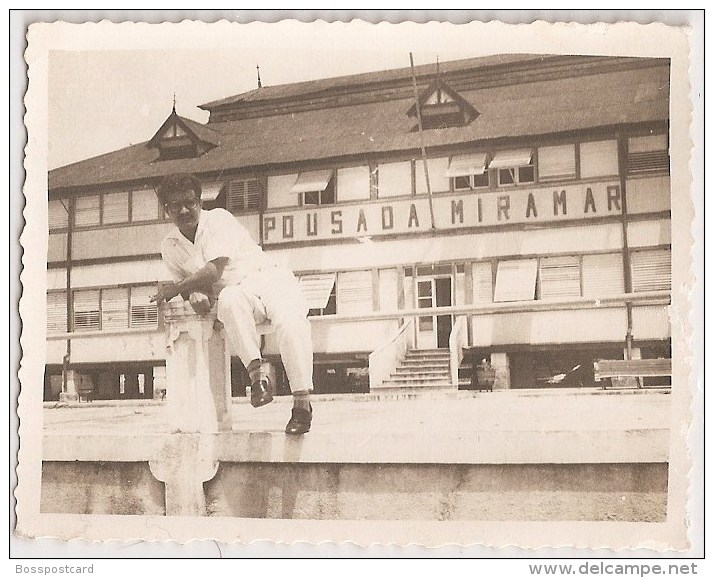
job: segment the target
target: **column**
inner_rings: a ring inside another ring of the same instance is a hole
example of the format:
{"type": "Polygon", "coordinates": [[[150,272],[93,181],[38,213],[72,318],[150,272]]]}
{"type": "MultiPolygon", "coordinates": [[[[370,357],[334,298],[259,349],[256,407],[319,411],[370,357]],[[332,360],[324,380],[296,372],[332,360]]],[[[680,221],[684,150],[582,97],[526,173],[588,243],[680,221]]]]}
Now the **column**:
{"type": "Polygon", "coordinates": [[[164,308],[164,315],[167,343],[165,375],[167,408],[174,431],[186,433],[211,433],[230,430],[232,426],[231,411],[230,358],[222,326],[217,321],[214,313],[204,316],[197,316],[187,304],[167,304],[164,308]]]}
{"type": "Polygon", "coordinates": [[[505,353],[491,353],[491,366],[496,370],[495,375],[494,390],[503,389],[511,389],[510,374],[510,365],[508,355],[505,353]]]}
{"type": "Polygon", "coordinates": [[[74,370],[68,370],[66,376],[66,391],[62,391],[59,398],[61,402],[73,402],[78,401],[79,395],[78,397],[77,386],[80,379],[81,379],[78,373],[74,370]]]}

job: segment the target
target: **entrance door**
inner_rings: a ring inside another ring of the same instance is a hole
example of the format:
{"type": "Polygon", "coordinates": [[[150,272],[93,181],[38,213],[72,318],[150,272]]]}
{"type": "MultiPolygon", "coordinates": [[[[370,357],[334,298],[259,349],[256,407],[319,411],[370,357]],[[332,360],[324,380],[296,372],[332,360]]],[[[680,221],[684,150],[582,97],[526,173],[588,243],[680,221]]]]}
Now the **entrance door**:
{"type": "MultiPolygon", "coordinates": [[[[433,315],[419,316],[417,326],[417,348],[422,349],[443,348],[447,347],[452,325],[451,315],[433,315]]],[[[421,278],[417,280],[417,304],[418,308],[446,307],[452,305],[452,281],[450,276],[446,277],[439,277],[421,278]]]]}

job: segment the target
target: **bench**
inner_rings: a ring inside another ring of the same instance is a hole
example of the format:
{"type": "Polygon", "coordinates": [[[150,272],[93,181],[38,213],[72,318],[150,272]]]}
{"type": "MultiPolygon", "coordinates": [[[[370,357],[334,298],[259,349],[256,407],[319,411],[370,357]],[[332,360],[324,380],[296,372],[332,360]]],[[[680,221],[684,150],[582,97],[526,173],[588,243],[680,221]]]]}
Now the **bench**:
{"type": "Polygon", "coordinates": [[[612,386],[612,378],[618,378],[632,377],[637,378],[638,388],[643,387],[643,379],[646,377],[663,377],[672,375],[672,363],[670,358],[659,358],[657,359],[606,360],[599,360],[594,362],[594,377],[596,382],[603,381],[603,390],[607,387],[607,379],[612,386]]]}

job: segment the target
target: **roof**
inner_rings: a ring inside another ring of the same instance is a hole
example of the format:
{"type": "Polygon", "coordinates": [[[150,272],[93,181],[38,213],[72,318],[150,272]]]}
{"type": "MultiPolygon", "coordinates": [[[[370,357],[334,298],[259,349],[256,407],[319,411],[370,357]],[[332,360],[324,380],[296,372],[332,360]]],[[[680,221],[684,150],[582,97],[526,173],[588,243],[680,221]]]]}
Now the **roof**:
{"type": "MultiPolygon", "coordinates": [[[[406,114],[414,102],[412,98],[396,98],[390,100],[307,110],[209,124],[211,129],[220,135],[220,145],[198,158],[158,161],[158,153],[143,143],[49,171],[49,188],[55,189],[144,180],[179,171],[207,173],[236,169],[246,169],[365,155],[377,156],[400,151],[417,151],[420,146],[419,133],[411,131],[415,123],[406,114]]],[[[433,148],[478,142],[571,132],[624,124],[668,121],[669,115],[669,70],[665,60],[654,67],[650,61],[648,66],[615,71],[469,90],[459,90],[459,94],[481,112],[477,119],[465,126],[423,131],[428,154],[433,148]]]]}

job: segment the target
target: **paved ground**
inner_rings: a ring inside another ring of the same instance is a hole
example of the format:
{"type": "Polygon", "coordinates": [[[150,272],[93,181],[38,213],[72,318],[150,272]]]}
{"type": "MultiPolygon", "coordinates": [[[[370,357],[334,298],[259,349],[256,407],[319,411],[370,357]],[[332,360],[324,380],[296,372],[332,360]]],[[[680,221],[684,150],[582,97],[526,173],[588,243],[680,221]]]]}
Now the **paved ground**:
{"type": "MultiPolygon", "coordinates": [[[[422,395],[405,399],[380,399],[374,396],[324,396],[315,398],[313,430],[305,435],[296,454],[296,440],[282,433],[290,413],[290,398],[280,398],[265,407],[254,409],[242,399],[233,404],[233,434],[223,434],[223,452],[238,460],[330,462],[491,463],[581,463],[664,462],[668,460],[670,400],[669,390],[642,390],[561,389],[548,391],[514,390],[489,393],[454,392],[450,395],[422,395]]],[[[170,432],[166,407],[162,402],[137,404],[122,402],[111,404],[95,402],[70,406],[45,404],[44,419],[46,438],[53,439],[69,435],[89,440],[115,436],[156,437],[170,432]]]]}

